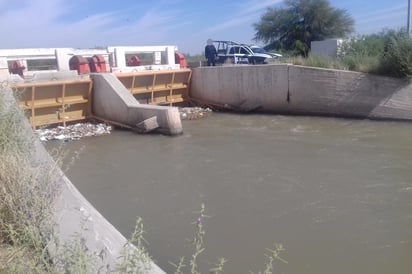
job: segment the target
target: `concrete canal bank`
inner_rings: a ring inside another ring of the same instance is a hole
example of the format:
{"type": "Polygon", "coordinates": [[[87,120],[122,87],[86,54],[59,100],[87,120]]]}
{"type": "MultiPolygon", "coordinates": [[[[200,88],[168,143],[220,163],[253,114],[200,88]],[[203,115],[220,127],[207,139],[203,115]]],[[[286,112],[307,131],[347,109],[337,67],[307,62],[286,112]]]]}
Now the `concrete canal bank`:
{"type": "MultiPolygon", "coordinates": [[[[123,260],[122,255],[127,239],[90,204],[66,176],[60,168],[57,167],[50,171],[49,179],[58,186],[59,192],[56,197],[54,206],[55,226],[57,241],[56,245],[49,244],[48,248],[52,255],[60,254],[64,249],[66,244],[70,244],[81,239],[87,248],[87,252],[93,260],[93,264],[97,272],[94,273],[116,273],[116,269],[123,260]]],[[[57,165],[39,140],[34,140],[34,152],[30,155],[33,166],[46,167],[53,167],[57,165]]],[[[11,105],[17,103],[10,88],[1,88],[4,100],[0,100],[0,108],[9,109],[11,105]]],[[[160,274],[165,272],[156,265],[150,261],[150,269],[145,273],[160,274]]],[[[28,120],[26,124],[21,130],[28,138],[32,138],[33,134],[31,127],[28,120]]]]}
{"type": "Polygon", "coordinates": [[[231,66],[213,67],[202,67],[193,69],[193,73],[190,93],[191,97],[203,101],[225,104],[230,108],[249,110],[257,110],[270,113],[300,115],[314,115],[361,118],[407,120],[412,120],[412,87],[404,80],[361,73],[326,69],[313,68],[283,64],[281,65],[231,66]]]}

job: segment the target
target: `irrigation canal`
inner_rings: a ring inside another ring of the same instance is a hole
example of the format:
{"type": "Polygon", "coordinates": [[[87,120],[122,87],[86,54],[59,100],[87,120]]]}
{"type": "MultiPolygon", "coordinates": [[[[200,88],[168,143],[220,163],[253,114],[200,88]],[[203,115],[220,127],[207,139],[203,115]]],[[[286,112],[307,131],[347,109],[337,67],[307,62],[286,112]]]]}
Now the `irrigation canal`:
{"type": "Polygon", "coordinates": [[[137,135],[129,131],[114,130],[111,135],[64,143],[51,141],[45,145],[49,149],[61,145],[69,151],[69,156],[74,156],[76,151],[82,151],[67,173],[72,182],[99,211],[127,237],[132,233],[137,215],[143,218],[149,250],[158,265],[170,274],[175,270],[168,262],[177,262],[182,255],[188,260],[193,250],[187,239],[192,238],[194,229],[190,223],[197,217],[193,214],[204,202],[209,216],[205,221],[205,252],[198,258],[202,270],[211,268],[221,256],[228,260],[224,273],[256,273],[264,268],[264,253],[276,243],[282,243],[286,250],[281,256],[290,263],[276,263],[276,273],[336,273],[409,274],[412,268],[412,125],[408,123],[267,115],[238,115],[214,113],[208,118],[183,122],[184,134],[176,137],[157,135],[137,135]]]}

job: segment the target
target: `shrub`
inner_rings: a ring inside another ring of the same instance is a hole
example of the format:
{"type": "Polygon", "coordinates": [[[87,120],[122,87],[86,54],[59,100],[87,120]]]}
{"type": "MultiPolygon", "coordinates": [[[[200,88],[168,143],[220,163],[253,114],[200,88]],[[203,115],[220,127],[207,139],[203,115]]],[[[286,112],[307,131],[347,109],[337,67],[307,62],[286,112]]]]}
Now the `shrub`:
{"type": "Polygon", "coordinates": [[[372,73],[382,75],[403,78],[412,76],[412,40],[404,30],[394,31],[396,30],[385,30],[380,33],[355,37],[347,41],[342,44],[339,59],[346,67],[349,70],[372,73]]]}
{"type": "Polygon", "coordinates": [[[407,34],[403,32],[400,32],[395,34],[389,35],[385,40],[385,49],[383,55],[381,59],[380,68],[380,72],[385,75],[403,78],[412,76],[412,41],[407,34]]]}

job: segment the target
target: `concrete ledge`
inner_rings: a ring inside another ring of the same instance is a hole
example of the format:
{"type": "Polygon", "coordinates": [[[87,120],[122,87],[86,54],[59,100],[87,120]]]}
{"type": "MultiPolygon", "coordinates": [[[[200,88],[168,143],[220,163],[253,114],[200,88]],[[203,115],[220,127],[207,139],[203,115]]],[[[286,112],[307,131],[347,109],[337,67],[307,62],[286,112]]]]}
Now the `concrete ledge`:
{"type": "Polygon", "coordinates": [[[60,80],[74,80],[86,78],[90,78],[89,77],[88,75],[78,75],[77,71],[72,70],[70,71],[55,71],[53,72],[49,71],[39,72],[35,72],[32,77],[32,78],[26,80],[26,81],[35,82],[47,81],[60,80]]]}
{"type": "Polygon", "coordinates": [[[202,67],[193,69],[192,82],[190,96],[196,99],[235,106],[239,106],[246,103],[250,105],[260,105],[259,111],[281,114],[295,114],[383,119],[412,120],[412,86],[405,80],[362,73],[297,66],[283,64],[277,65],[202,67]]]}

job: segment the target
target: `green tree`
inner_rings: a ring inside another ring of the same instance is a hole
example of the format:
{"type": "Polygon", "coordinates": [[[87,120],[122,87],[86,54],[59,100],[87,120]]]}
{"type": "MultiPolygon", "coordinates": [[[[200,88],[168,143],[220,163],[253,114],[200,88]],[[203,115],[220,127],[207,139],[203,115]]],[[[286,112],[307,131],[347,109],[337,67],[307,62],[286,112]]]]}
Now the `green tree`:
{"type": "Polygon", "coordinates": [[[284,0],[284,6],[278,7],[268,7],[264,14],[260,17],[260,22],[253,24],[256,32],[254,39],[268,44],[267,49],[288,50],[294,51],[297,54],[307,56],[310,49],[310,42],[322,40],[335,37],[344,37],[353,32],[354,21],[346,10],[332,7],[328,0],[284,0]]]}

